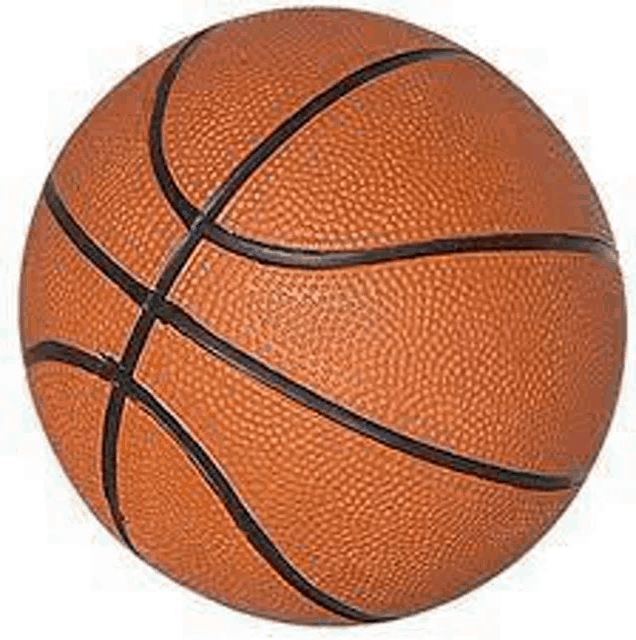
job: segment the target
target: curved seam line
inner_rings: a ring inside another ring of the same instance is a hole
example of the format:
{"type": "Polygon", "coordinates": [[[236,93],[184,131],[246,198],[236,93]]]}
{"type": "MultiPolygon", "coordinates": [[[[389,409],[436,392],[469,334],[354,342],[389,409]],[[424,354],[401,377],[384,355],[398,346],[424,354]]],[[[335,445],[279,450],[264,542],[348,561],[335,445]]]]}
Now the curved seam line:
{"type": "MultiPolygon", "coordinates": [[[[548,490],[558,490],[578,485],[580,478],[516,470],[458,455],[444,449],[427,444],[385,427],[323,397],[308,388],[298,384],[217,336],[201,325],[178,305],[166,301],[155,292],[149,292],[146,298],[152,302],[143,313],[136,326],[158,318],[218,357],[263,383],[275,389],[304,406],[330,418],[338,424],[412,456],[470,475],[527,489],[548,490]],[[532,478],[537,478],[533,485],[532,478]]],[[[93,264],[109,278],[116,277],[118,272],[110,273],[104,270],[102,264],[93,262],[91,252],[92,246],[86,244],[79,248],[93,264]]],[[[129,359],[124,355],[122,365],[130,374],[129,359]]],[[[68,237],[75,244],[73,236],[68,237]]],[[[126,349],[125,354],[131,351],[126,349]]]]}
{"type": "Polygon", "coordinates": [[[155,99],[151,116],[149,141],[151,162],[155,177],[165,197],[187,228],[200,212],[185,196],[178,187],[168,167],[164,151],[162,131],[163,121],[170,91],[181,67],[192,45],[209,30],[205,29],[188,40],[165,69],[155,91],[155,99]]]}
{"type": "MultiPolygon", "coordinates": [[[[418,256],[470,252],[470,247],[450,250],[429,251],[427,245],[435,243],[449,244],[456,242],[458,238],[445,238],[427,243],[406,244],[358,251],[316,251],[299,247],[287,247],[249,239],[229,231],[213,220],[253,173],[260,166],[312,118],[342,97],[370,80],[408,64],[450,55],[467,55],[481,62],[481,59],[463,49],[440,48],[408,51],[373,63],[347,76],[308,103],[275,130],[239,164],[216,192],[209,198],[201,211],[192,203],[178,187],[167,165],[161,133],[169,92],[185,57],[186,45],[167,69],[160,82],[153,111],[150,141],[152,162],[156,178],[168,202],[187,227],[205,211],[203,237],[230,252],[250,258],[262,264],[310,269],[332,269],[384,262],[418,256]],[[341,94],[335,89],[341,85],[348,90],[341,94]],[[324,99],[331,94],[339,96],[331,101],[324,99]],[[321,109],[316,109],[315,104],[321,104],[321,109]],[[306,120],[298,116],[304,113],[306,120]],[[279,144],[272,144],[278,138],[279,144]]],[[[546,238],[546,246],[497,247],[492,250],[559,250],[597,254],[615,263],[618,259],[618,252],[611,242],[597,237],[556,232],[538,234],[493,234],[470,236],[466,239],[490,237],[494,239],[525,235],[546,238]],[[561,246],[551,246],[551,238],[564,238],[561,246]]],[[[203,31],[193,38],[201,37],[203,31]]]]}
{"type": "Polygon", "coordinates": [[[206,226],[205,238],[217,246],[229,252],[262,264],[280,267],[317,270],[328,270],[391,262],[408,259],[466,253],[529,251],[556,251],[582,253],[599,256],[613,263],[617,262],[618,255],[614,247],[603,240],[593,236],[555,232],[536,233],[530,232],[489,234],[441,238],[428,241],[359,250],[317,250],[264,243],[230,233],[217,223],[206,226]]]}
{"type": "Polygon", "coordinates": [[[42,195],[51,214],[64,233],[79,252],[86,257],[93,266],[115,284],[137,304],[142,304],[147,298],[150,293],[150,289],[139,282],[109,256],[79,225],[72,216],[56,190],[51,176],[49,174],[44,186],[42,195]]]}
{"type": "MultiPolygon", "coordinates": [[[[189,229],[161,272],[155,288],[143,304],[143,310],[130,335],[121,362],[126,373],[132,375],[156,318],[156,305],[162,302],[204,235],[206,225],[217,216],[234,191],[291,135],[321,110],[355,87],[371,79],[381,71],[387,71],[414,60],[440,55],[436,50],[408,52],[377,63],[352,74],[315,98],[293,115],[278,128],[242,162],[236,168],[212,196],[201,211],[196,215],[180,192],[169,171],[163,152],[162,127],[170,90],[185,59],[194,44],[208,30],[204,30],[187,40],[163,73],[157,87],[148,131],[151,160],[156,179],[162,191],[173,208],[176,203],[182,205],[176,212],[184,222],[190,223],[189,229]],[[169,178],[169,182],[165,183],[161,179],[169,178]]],[[[103,462],[104,467],[113,471],[109,479],[111,487],[104,486],[112,511],[113,519],[123,524],[123,519],[118,513],[116,483],[116,451],[119,426],[115,411],[117,399],[113,391],[108,406],[104,426],[103,447],[104,455],[110,455],[110,459],[103,462]]]]}
{"type": "Polygon", "coordinates": [[[350,430],[374,440],[393,449],[430,463],[465,474],[523,489],[550,491],[570,489],[581,481],[568,476],[521,470],[486,462],[475,458],[457,454],[444,448],[432,445],[393,430],[357,413],[343,405],[331,401],[302,384],[296,382],[211,332],[175,304],[165,301],[158,313],[158,317],[208,352],[256,380],[282,394],[300,405],[317,413],[350,430]]]}
{"type": "Polygon", "coordinates": [[[333,104],[356,89],[383,75],[407,65],[432,59],[456,55],[463,52],[460,48],[430,48],[406,51],[371,63],[347,75],[307,102],[275,129],[235,167],[217,190],[209,196],[201,210],[191,203],[179,189],[167,165],[161,138],[169,91],[176,77],[176,73],[183,62],[183,55],[178,61],[174,61],[174,69],[167,69],[159,85],[151,130],[151,141],[153,164],[156,177],[166,198],[186,226],[190,225],[200,213],[205,213],[208,223],[217,217],[223,208],[255,171],[306,124],[333,104]]]}
{"type": "MultiPolygon", "coordinates": [[[[291,563],[272,541],[243,502],[218,464],[214,462],[204,448],[183,426],[180,422],[151,392],[118,366],[117,362],[107,356],[103,360],[79,349],[53,340],[37,344],[25,354],[25,360],[30,364],[46,360],[53,360],[77,367],[113,383],[113,388],[123,399],[129,397],[141,403],[153,416],[156,422],[173,440],[201,475],[208,486],[222,502],[226,511],[254,549],[280,577],[311,601],[340,616],[361,622],[377,622],[391,619],[395,616],[377,616],[360,610],[337,599],[318,588],[291,563]]],[[[129,547],[135,550],[127,536],[129,547]]]]}

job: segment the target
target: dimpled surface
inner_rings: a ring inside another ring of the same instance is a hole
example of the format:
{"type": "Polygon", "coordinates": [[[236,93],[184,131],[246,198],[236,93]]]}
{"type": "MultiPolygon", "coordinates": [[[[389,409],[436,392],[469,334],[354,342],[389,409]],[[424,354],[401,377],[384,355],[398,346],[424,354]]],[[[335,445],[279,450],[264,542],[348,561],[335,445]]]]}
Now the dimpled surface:
{"type": "Polygon", "coordinates": [[[105,526],[114,531],[112,520],[102,488],[101,457],[102,420],[111,386],[106,382],[68,365],[57,362],[39,362],[29,369],[29,381],[33,394],[38,414],[44,426],[50,442],[68,477],[78,489],[80,494],[105,526]]]}
{"type": "Polygon", "coordinates": [[[22,277],[22,302],[20,315],[23,345],[28,347],[50,338],[66,341],[94,352],[100,350],[118,354],[122,353],[131,326],[134,322],[138,312],[137,306],[109,280],[101,275],[75,248],[56,222],[46,204],[40,200],[30,229],[25,252],[22,277]]]}
{"type": "Polygon", "coordinates": [[[376,15],[349,11],[304,10],[258,14],[222,25],[210,32],[185,61],[170,93],[164,124],[166,155],[175,178],[186,196],[199,207],[242,158],[272,130],[316,95],[350,73],[373,62],[408,50],[456,46],[435,34],[400,22],[383,19],[376,15]]]}
{"type": "Polygon", "coordinates": [[[182,451],[159,429],[154,421],[132,403],[125,408],[120,446],[120,496],[122,510],[130,521],[130,536],[146,559],[184,584],[205,594],[245,610],[284,619],[293,619],[304,622],[345,622],[306,599],[283,581],[249,545],[217,497],[202,480],[198,472],[182,451]]]}
{"type": "Polygon", "coordinates": [[[424,606],[431,606],[469,588],[509,563],[539,536],[572,495],[570,491],[545,493],[525,491],[469,477],[424,463],[345,429],[252,380],[209,355],[171,329],[155,328],[139,368],[139,379],[168,404],[225,469],[243,499],[296,566],[322,588],[343,600],[375,613],[407,614],[424,606]],[[192,390],[185,397],[181,389],[192,390]],[[175,376],[161,375],[172,370],[175,376]]]}
{"type": "Polygon", "coordinates": [[[213,331],[298,382],[367,417],[428,442],[433,442],[460,453],[520,468],[574,474],[586,468],[605,433],[614,402],[623,350],[622,288],[619,271],[589,255],[551,252],[510,252],[431,257],[332,271],[311,271],[261,266],[206,244],[201,245],[174,290],[172,298],[213,331]]]}
{"type": "Polygon", "coordinates": [[[434,238],[512,231],[562,231],[611,236],[592,188],[567,143],[518,89],[478,61],[462,54],[451,58],[426,61],[404,67],[359,88],[315,118],[259,170],[224,211],[219,221],[232,232],[269,243],[325,249],[363,248],[417,242],[434,238]]]}
{"type": "Polygon", "coordinates": [[[72,137],[55,165],[29,232],[22,275],[21,328],[29,381],[41,421],[69,477],[102,522],[141,557],[185,586],[244,611],[288,621],[341,624],[413,613],[457,596],[501,571],[535,542],[567,506],[601,446],[615,403],[621,374],[625,335],[624,293],[610,230],[590,181],[562,137],[530,101],[497,72],[440,36],[390,18],[346,10],[279,10],[232,21],[170,47],[134,72],[101,101],[72,137]],[[268,264],[237,255],[238,237],[298,249],[358,250],[453,237],[455,241],[501,233],[542,234],[540,246],[439,255],[312,269],[268,264]],[[205,226],[197,213],[208,202],[218,209],[205,226]],[[375,435],[359,433],[365,418],[375,421],[375,435]],[[421,50],[453,50],[423,61],[421,50]]]}
{"type": "Polygon", "coordinates": [[[118,262],[147,284],[152,284],[182,235],[183,225],[162,196],[153,174],[148,140],[151,115],[157,83],[178,48],[173,45],[135,72],[101,101],[73,135],[54,166],[53,178],[78,223],[118,262]]]}

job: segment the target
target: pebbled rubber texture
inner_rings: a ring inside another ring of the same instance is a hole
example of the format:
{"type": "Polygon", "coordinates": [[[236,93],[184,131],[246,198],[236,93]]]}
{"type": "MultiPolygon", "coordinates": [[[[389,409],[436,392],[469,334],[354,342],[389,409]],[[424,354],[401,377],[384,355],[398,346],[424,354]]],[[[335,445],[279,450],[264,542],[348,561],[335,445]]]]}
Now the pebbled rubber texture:
{"type": "Polygon", "coordinates": [[[140,556],[184,585],[244,611],[294,622],[339,624],[385,620],[434,606],[474,587],[509,565],[541,536],[573,498],[602,445],[619,389],[625,342],[624,292],[612,235],[592,185],[566,142],[532,102],[486,63],[439,36],[393,19],[356,11],[311,9],[268,12],[216,26],[168,48],[136,71],[104,98],[71,138],[48,178],[27,239],[21,287],[21,334],[31,390],[44,427],[69,477],[101,521],[140,556]]]}
{"type": "Polygon", "coordinates": [[[269,243],[326,250],[371,248],[433,239],[510,231],[567,232],[611,237],[593,190],[565,141],[555,133],[545,117],[508,81],[471,56],[459,53],[402,67],[363,86],[319,115],[263,165],[224,211],[218,222],[231,233],[269,243]]]}
{"type": "Polygon", "coordinates": [[[323,590],[364,610],[379,615],[404,615],[468,589],[487,574],[509,563],[516,550],[527,547],[571,498],[572,489],[550,492],[523,490],[459,474],[418,460],[345,429],[335,427],[332,422],[252,380],[205,353],[171,329],[156,326],[140,364],[138,378],[157,393],[192,429],[195,436],[223,465],[234,486],[292,563],[323,590]],[[177,385],[160,375],[178,366],[177,385]],[[179,389],[197,389],[185,398],[179,389]]]}
{"type": "Polygon", "coordinates": [[[383,424],[460,453],[514,467],[575,475],[586,469],[603,436],[612,409],[620,371],[617,366],[623,350],[621,327],[622,287],[618,269],[589,255],[551,251],[474,253],[456,256],[431,257],[349,269],[310,272],[261,266],[204,244],[199,247],[170,297],[206,327],[295,380],[333,400],[383,424]]]}
{"type": "Polygon", "coordinates": [[[29,346],[52,337],[80,345],[92,352],[103,351],[118,355],[122,353],[131,327],[137,317],[138,307],[110,279],[105,277],[78,251],[55,219],[46,203],[42,199],[36,208],[25,249],[21,288],[21,330],[23,343],[29,346]]]}
{"type": "Polygon", "coordinates": [[[246,156],[274,129],[318,95],[350,74],[368,65],[399,54],[417,50],[459,47],[433,33],[375,15],[350,11],[305,11],[272,12],[250,16],[222,25],[196,44],[182,65],[168,97],[163,129],[166,159],[176,183],[187,199],[200,208],[246,156]]]}
{"type": "Polygon", "coordinates": [[[71,138],[55,165],[54,173],[56,182],[79,226],[121,264],[147,285],[152,285],[182,235],[183,228],[178,217],[163,197],[154,176],[148,145],[148,134],[156,86],[166,66],[179,49],[177,44],[155,57],[121,83],[99,103],[71,138]]]}

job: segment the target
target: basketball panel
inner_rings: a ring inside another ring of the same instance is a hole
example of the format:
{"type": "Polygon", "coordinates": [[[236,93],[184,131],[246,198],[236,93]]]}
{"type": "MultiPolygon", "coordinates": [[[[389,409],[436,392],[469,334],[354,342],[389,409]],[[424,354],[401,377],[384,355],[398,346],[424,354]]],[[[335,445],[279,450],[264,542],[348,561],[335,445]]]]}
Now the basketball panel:
{"type": "Polygon", "coordinates": [[[20,319],[22,344],[25,349],[44,340],[61,340],[94,352],[105,352],[115,356],[122,353],[131,327],[134,323],[138,312],[138,306],[111,281],[99,272],[71,242],[55,219],[46,203],[41,199],[36,209],[29,233],[25,250],[20,295],[20,319]]]}
{"type": "Polygon", "coordinates": [[[359,435],[290,400],[203,351],[169,327],[155,326],[138,370],[138,379],[159,397],[221,465],[241,499],[293,565],[321,589],[342,601],[377,615],[403,615],[432,606],[471,588],[513,561],[544,532],[572,497],[572,490],[548,492],[523,490],[451,471],[420,460],[359,435]]]}
{"type": "Polygon", "coordinates": [[[536,106],[516,86],[467,53],[408,64],[355,89],[319,114],[260,166],[217,219],[230,233],[268,244],[319,250],[367,249],[449,238],[502,233],[565,233],[591,235],[612,242],[611,232],[593,188],[569,145],[536,106]]]}
{"type": "Polygon", "coordinates": [[[625,338],[623,289],[618,268],[592,255],[552,252],[497,252],[429,257],[326,271],[264,267],[206,244],[198,248],[170,297],[205,327],[274,370],[329,399],[387,427],[460,454],[519,469],[562,473],[578,477],[588,468],[605,434],[618,393],[625,338]]]}
{"type": "Polygon", "coordinates": [[[373,14],[344,10],[308,9],[268,12],[228,22],[209,32],[187,56],[170,91],[163,126],[167,164],[177,184],[191,202],[200,208],[236,166],[269,134],[308,102],[349,74],[376,61],[410,50],[457,46],[437,35],[402,22],[373,14]]]}
{"type": "Polygon", "coordinates": [[[38,415],[51,444],[69,479],[100,521],[114,534],[115,530],[103,489],[101,468],[103,419],[110,392],[110,384],[77,368],[58,362],[38,362],[29,367],[28,380],[38,415]]]}
{"type": "Polygon", "coordinates": [[[166,261],[185,233],[185,226],[163,196],[152,166],[150,144],[150,125],[157,87],[164,72],[183,42],[167,49],[141,67],[108,94],[93,110],[69,140],[53,169],[53,180],[61,197],[82,229],[116,261],[147,286],[153,284],[166,261]]]}
{"type": "Polygon", "coordinates": [[[280,619],[308,623],[346,623],[346,620],[311,602],[285,582],[252,548],[225,509],[219,498],[205,483],[192,462],[154,420],[133,403],[128,402],[124,410],[118,455],[118,472],[120,504],[132,542],[144,559],[179,582],[207,596],[244,611],[280,619]]]}

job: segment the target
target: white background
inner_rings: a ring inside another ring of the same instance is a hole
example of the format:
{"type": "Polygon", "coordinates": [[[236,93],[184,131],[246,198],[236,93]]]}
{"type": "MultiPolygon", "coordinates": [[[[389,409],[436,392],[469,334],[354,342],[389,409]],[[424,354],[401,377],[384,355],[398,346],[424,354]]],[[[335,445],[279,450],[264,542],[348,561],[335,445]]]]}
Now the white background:
{"type": "MultiPolygon", "coordinates": [[[[633,637],[636,512],[636,452],[633,353],[628,355],[622,395],[609,437],[585,486],[562,519],[529,554],[494,580],[458,600],[418,616],[376,626],[349,628],[310,628],[267,621],[236,612],[190,593],[135,558],[103,529],[67,482],[40,428],[26,386],[18,347],[17,306],[19,266],[27,225],[43,181],[63,143],[100,97],[137,65],[172,42],[216,21],[289,3],[241,0],[112,0],[96,3],[83,0],[28,1],[6,2],[0,10],[1,49],[0,152],[1,233],[0,400],[0,635],[7,638],[136,638],[337,639],[525,639],[633,637]]],[[[594,181],[616,234],[631,303],[636,282],[634,41],[629,5],[625,0],[606,0],[602,3],[561,0],[504,1],[494,0],[349,1],[347,5],[391,14],[437,31],[486,58],[531,95],[566,135],[594,181]]]]}

